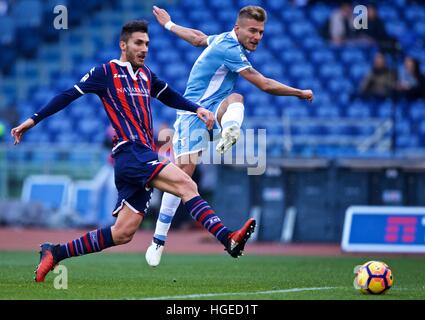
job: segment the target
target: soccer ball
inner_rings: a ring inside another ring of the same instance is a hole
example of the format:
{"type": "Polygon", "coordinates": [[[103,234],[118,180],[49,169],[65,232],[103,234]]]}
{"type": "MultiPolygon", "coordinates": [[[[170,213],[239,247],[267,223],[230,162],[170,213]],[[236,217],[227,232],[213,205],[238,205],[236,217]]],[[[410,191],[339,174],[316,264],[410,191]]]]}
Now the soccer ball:
{"type": "Polygon", "coordinates": [[[393,277],[392,272],[388,265],[383,262],[377,261],[369,261],[364,264],[356,267],[354,271],[356,275],[354,281],[354,287],[364,294],[383,294],[392,287],[393,283],[393,277]]]}

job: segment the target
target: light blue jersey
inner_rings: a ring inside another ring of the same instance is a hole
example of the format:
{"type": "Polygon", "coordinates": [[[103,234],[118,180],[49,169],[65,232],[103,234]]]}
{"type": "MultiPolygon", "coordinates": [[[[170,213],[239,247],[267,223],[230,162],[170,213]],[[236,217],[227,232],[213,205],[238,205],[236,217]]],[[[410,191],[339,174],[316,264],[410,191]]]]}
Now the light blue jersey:
{"type": "MultiPolygon", "coordinates": [[[[252,66],[245,55],[249,52],[238,42],[235,30],[221,34],[209,36],[207,40],[208,46],[198,58],[194,64],[190,73],[184,97],[198,104],[216,114],[221,103],[225,98],[231,94],[235,86],[239,72],[252,66]]],[[[195,114],[190,112],[178,111],[177,119],[174,125],[175,131],[173,142],[175,157],[185,154],[194,153],[206,149],[209,140],[209,135],[203,122],[195,114]]]]}
{"type": "Polygon", "coordinates": [[[233,91],[239,72],[247,68],[252,67],[246,56],[247,52],[240,44],[237,39],[235,32],[231,31],[218,35],[208,36],[208,46],[197,59],[192,68],[184,95],[188,99],[199,104],[208,109],[212,109],[210,106],[222,101],[225,98],[233,91]]]}

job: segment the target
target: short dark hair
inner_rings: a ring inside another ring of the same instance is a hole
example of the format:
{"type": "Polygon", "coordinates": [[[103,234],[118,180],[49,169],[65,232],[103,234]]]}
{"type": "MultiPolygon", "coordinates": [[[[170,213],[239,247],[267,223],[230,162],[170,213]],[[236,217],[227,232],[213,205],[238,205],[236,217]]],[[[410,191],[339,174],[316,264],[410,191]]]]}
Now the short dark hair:
{"type": "Polygon", "coordinates": [[[253,19],[260,22],[265,22],[267,19],[267,14],[265,10],[261,7],[257,6],[244,6],[239,12],[238,19],[242,18],[246,18],[253,19]]]}
{"type": "Polygon", "coordinates": [[[122,41],[127,42],[129,38],[130,38],[132,33],[137,32],[148,33],[148,22],[145,20],[134,20],[126,23],[122,28],[120,35],[120,41],[122,41]]]}

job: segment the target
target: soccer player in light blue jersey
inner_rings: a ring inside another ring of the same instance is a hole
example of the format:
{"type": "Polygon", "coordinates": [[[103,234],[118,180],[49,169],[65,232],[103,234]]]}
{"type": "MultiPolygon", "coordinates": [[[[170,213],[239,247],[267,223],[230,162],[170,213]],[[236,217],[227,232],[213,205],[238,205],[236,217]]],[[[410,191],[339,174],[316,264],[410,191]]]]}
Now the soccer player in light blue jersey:
{"type": "MultiPolygon", "coordinates": [[[[240,10],[233,30],[217,35],[207,36],[201,31],[181,26],[173,23],[169,14],[163,9],[153,6],[153,13],[159,23],[165,28],[184,40],[195,46],[202,46],[206,47],[194,64],[190,73],[184,97],[204,107],[216,115],[216,128],[221,130],[221,138],[217,145],[216,150],[221,153],[225,152],[238,140],[244,116],[244,97],[233,91],[237,79],[240,75],[263,91],[273,95],[282,96],[292,96],[312,101],[314,93],[310,90],[303,90],[291,87],[264,76],[253,68],[247,57],[249,53],[256,50],[263,36],[267,14],[263,8],[256,6],[246,6],[240,10]]],[[[174,125],[175,131],[173,139],[173,146],[176,164],[191,177],[195,169],[198,158],[203,150],[207,150],[209,139],[209,132],[202,127],[202,123],[193,112],[179,111],[174,125]],[[197,132],[203,132],[199,138],[197,132]]],[[[151,267],[159,264],[172,219],[180,203],[180,199],[172,194],[164,193],[159,215],[152,243],[145,254],[147,262],[151,267]]]]}

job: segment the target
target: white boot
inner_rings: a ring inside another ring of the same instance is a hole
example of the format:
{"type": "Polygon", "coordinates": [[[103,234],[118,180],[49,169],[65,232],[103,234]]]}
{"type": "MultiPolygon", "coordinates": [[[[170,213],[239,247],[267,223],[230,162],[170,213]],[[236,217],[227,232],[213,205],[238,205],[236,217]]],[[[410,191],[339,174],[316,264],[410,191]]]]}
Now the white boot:
{"type": "Polygon", "coordinates": [[[237,124],[233,124],[228,127],[222,130],[222,137],[217,145],[216,150],[218,152],[222,154],[224,154],[230,147],[236,143],[240,136],[240,128],[237,124]]]}
{"type": "Polygon", "coordinates": [[[164,247],[163,245],[160,245],[154,242],[152,242],[150,246],[148,248],[145,255],[146,260],[149,266],[154,267],[158,266],[160,262],[162,254],[164,247]]]}

